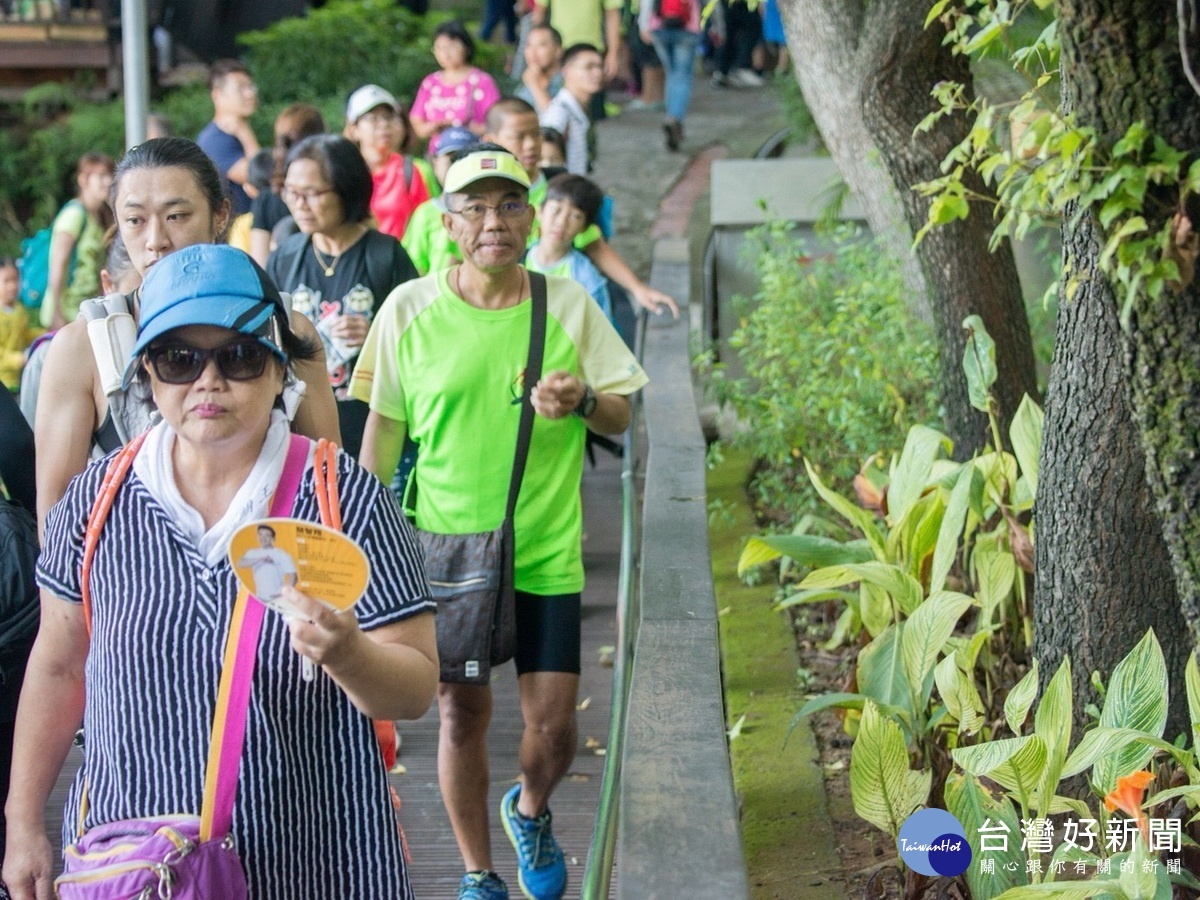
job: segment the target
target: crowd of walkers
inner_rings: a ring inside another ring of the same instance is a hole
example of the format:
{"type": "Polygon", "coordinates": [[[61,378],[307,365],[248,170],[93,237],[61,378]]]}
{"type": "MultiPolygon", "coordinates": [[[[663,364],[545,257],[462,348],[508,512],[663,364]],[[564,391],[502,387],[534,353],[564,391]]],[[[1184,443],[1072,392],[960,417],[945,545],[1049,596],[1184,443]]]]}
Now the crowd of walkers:
{"type": "MultiPolygon", "coordinates": [[[[475,37],[456,20],[434,30],[433,68],[407,106],[382,84],[363,84],[346,99],[343,122],[327,123],[315,106],[296,102],[279,113],[266,148],[249,125],[259,100],[251,71],[233,59],[210,67],[213,119],[196,137],[154,136],[115,160],[89,152],[78,162],[75,193],[50,226],[45,292],[31,309],[16,260],[0,257],[0,514],[4,622],[0,637],[0,766],[8,788],[2,825],[4,889],[17,898],[116,896],[76,892],[125,861],[110,829],[131,820],[202,857],[211,896],[411,897],[386,762],[395,755],[391,721],[421,717],[436,697],[440,716],[438,781],[464,863],[459,900],[503,900],[510,892],[494,867],[487,799],[491,686],[445,678],[422,547],[428,536],[482,534],[512,521],[518,683],[523,721],[519,782],[505,794],[498,816],[517,856],[520,892],[535,900],[563,896],[568,868],[551,826],[550,797],[575,756],[583,574],[580,484],[586,436],[618,434],[629,425],[629,397],[648,381],[632,352],[622,310],[679,315],[673,300],[640,280],[611,245],[612,201],[591,178],[595,122],[621,63],[622,0],[534,5],[521,20],[508,2],[487,3],[483,35],[501,25],[515,50],[515,97],[473,64],[475,37]],[[270,613],[240,586],[228,551],[238,528],[272,516],[340,527],[366,554],[372,577],[353,610],[336,614],[292,577],[280,591],[292,615],[270,613]],[[66,872],[46,836],[47,801],[74,742],[83,749],[61,826],[66,872]]],[[[774,4],[695,0],[646,0],[624,22],[647,107],[655,108],[653,68],[663,69],[665,146],[679,149],[700,47],[710,46],[714,83],[753,86],[774,4]]]]}

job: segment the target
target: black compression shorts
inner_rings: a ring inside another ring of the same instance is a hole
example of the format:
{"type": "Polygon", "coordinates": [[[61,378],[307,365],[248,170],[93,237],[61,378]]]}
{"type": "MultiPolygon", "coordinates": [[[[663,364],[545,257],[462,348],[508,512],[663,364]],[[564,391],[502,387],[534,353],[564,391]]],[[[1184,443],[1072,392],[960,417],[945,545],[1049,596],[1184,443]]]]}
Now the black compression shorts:
{"type": "Polygon", "coordinates": [[[563,672],[579,674],[581,669],[581,595],[577,593],[545,596],[516,591],[516,650],[515,659],[518,675],[530,672],[563,672]]]}

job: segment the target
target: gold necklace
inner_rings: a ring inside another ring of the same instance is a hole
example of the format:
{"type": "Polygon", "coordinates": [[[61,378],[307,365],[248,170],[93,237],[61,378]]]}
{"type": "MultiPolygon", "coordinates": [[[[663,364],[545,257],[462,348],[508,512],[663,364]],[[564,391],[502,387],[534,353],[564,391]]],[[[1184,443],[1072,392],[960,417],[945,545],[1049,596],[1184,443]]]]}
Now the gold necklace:
{"type": "Polygon", "coordinates": [[[332,257],[330,262],[326,262],[323,256],[317,248],[315,241],[312,241],[311,244],[315,258],[323,270],[326,277],[333,277],[337,264],[340,260],[340,254],[332,257]]]}

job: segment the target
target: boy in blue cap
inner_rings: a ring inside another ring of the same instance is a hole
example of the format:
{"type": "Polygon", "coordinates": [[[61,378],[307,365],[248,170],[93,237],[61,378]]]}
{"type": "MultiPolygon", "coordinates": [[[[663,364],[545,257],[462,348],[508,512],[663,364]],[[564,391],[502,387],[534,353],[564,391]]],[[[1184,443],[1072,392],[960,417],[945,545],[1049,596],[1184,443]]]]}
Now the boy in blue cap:
{"type": "MultiPolygon", "coordinates": [[[[446,211],[444,194],[423,202],[413,213],[401,242],[420,275],[446,268],[456,263],[458,250],[448,232],[442,224],[442,216],[446,211]]],[[[439,183],[443,183],[453,154],[478,142],[478,137],[467,128],[455,126],[442,131],[437,154],[433,160],[433,171],[439,183]]]]}

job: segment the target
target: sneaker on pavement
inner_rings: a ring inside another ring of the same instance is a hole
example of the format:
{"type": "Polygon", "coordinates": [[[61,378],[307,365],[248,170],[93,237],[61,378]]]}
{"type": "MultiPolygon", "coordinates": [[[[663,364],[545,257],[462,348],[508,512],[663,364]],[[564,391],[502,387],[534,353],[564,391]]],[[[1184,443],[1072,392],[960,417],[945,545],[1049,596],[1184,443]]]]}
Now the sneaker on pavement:
{"type": "Polygon", "coordinates": [[[531,900],[559,900],[565,892],[567,881],[567,871],[562,852],[551,831],[551,814],[548,809],[536,819],[529,819],[519,813],[517,806],[521,786],[517,784],[506,793],[501,802],[500,812],[505,831],[517,853],[520,886],[525,897],[531,900]]]}
{"type": "Polygon", "coordinates": [[[682,138],[682,126],[677,120],[671,119],[666,119],[663,124],[663,128],[665,139],[665,146],[670,151],[678,151],[682,138]]]}
{"type": "Polygon", "coordinates": [[[715,71],[712,75],[711,82],[713,87],[727,87],[730,83],[729,77],[719,71],[715,71]]]}
{"type": "Polygon", "coordinates": [[[509,900],[509,895],[506,883],[494,873],[485,870],[465,873],[460,882],[458,894],[458,900],[509,900]]]}
{"type": "Polygon", "coordinates": [[[762,87],[764,84],[764,79],[751,69],[736,69],[730,73],[729,79],[732,84],[741,87],[762,87]]]}

